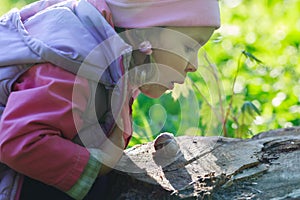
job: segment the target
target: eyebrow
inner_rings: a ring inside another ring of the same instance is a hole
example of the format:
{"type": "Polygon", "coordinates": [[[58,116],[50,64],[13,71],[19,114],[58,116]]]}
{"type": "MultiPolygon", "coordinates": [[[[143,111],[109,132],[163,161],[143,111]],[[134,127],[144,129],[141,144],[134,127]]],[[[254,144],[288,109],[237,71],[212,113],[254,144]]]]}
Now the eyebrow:
{"type": "Polygon", "coordinates": [[[189,36],[190,38],[187,42],[189,46],[193,46],[193,49],[198,48],[200,47],[198,46],[202,47],[207,41],[206,42],[203,38],[199,38],[199,40],[197,40],[194,38],[189,36]],[[191,43],[191,38],[193,40],[191,43]],[[197,43],[196,44],[196,45],[193,44],[197,43]]]}
{"type": "Polygon", "coordinates": [[[192,47],[192,49],[199,50],[203,45],[202,44],[197,42],[197,44],[192,47]]]}

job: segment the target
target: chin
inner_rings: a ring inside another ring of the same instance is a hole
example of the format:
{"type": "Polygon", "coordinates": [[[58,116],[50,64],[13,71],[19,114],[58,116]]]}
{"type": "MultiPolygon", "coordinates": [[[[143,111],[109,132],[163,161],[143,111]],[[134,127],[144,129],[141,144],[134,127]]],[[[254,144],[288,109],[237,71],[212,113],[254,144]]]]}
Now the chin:
{"type": "Polygon", "coordinates": [[[166,91],[166,89],[157,89],[155,90],[141,90],[142,93],[148,97],[153,98],[158,98],[162,96],[166,91]]]}
{"type": "Polygon", "coordinates": [[[162,95],[169,89],[165,87],[160,85],[154,84],[150,85],[146,85],[142,87],[140,87],[140,91],[145,95],[151,98],[158,98],[162,96],[162,95]]]}
{"type": "Polygon", "coordinates": [[[144,93],[144,92],[142,93],[148,97],[153,98],[155,98],[153,99],[161,97],[164,93],[165,92],[161,93],[144,93]]]}

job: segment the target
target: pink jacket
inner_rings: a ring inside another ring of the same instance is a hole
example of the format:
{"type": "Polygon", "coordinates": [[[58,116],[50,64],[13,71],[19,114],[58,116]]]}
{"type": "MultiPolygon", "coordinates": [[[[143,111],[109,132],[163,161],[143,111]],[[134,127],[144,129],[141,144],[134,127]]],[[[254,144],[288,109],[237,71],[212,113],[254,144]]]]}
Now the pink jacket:
{"type": "MultiPolygon", "coordinates": [[[[51,64],[47,63],[33,66],[18,79],[13,86],[13,90],[9,98],[1,119],[0,128],[0,155],[1,161],[16,171],[23,174],[64,191],[68,191],[77,181],[85,168],[90,156],[90,154],[86,148],[72,142],[78,131],[84,124],[84,113],[90,98],[90,86],[87,80],[83,78],[77,78],[75,83],[75,75],[51,64]],[[74,83],[78,91],[76,98],[72,98],[74,83]]],[[[124,124],[127,134],[124,132],[124,139],[128,145],[130,137],[127,131],[131,131],[131,125],[126,118],[124,124]]],[[[127,113],[127,119],[130,114],[130,106],[124,106],[123,116],[127,113]]]]}
{"type": "Polygon", "coordinates": [[[61,190],[66,191],[70,189],[79,178],[89,158],[89,153],[87,149],[71,142],[77,133],[74,123],[74,119],[78,122],[82,121],[81,117],[86,107],[89,94],[89,88],[87,80],[81,79],[78,83],[82,95],[72,101],[72,90],[75,78],[74,75],[50,64],[40,64],[30,69],[23,75],[18,80],[14,85],[13,90],[9,98],[0,123],[0,143],[1,161],[5,163],[15,170],[21,173],[50,185],[54,185],[61,190]],[[72,112],[72,104],[76,110],[72,112]]]}
{"type": "MultiPolygon", "coordinates": [[[[80,1],[79,5],[75,7],[77,16],[73,14],[74,9],[59,9],[61,5],[48,10],[50,12],[42,12],[47,18],[40,19],[41,15],[30,18],[26,25],[27,31],[23,30],[24,26],[16,26],[20,29],[6,29],[22,23],[17,12],[13,12],[1,25],[1,34],[13,31],[14,41],[15,46],[19,45],[23,48],[15,49],[15,53],[7,59],[3,54],[0,60],[1,70],[7,70],[9,76],[9,85],[6,78],[0,80],[1,96],[5,97],[0,103],[1,108],[0,133],[0,161],[19,173],[8,170],[1,174],[0,192],[0,199],[18,199],[22,181],[20,173],[53,186],[63,191],[67,191],[77,182],[86,166],[90,157],[90,153],[86,148],[72,142],[79,132],[98,132],[98,128],[93,129],[93,125],[98,123],[97,119],[90,117],[86,111],[90,109],[91,92],[97,88],[97,80],[103,87],[103,91],[109,91],[113,89],[128,66],[122,63],[114,62],[104,69],[105,65],[104,61],[110,62],[110,59],[103,59],[100,64],[97,56],[97,65],[87,66],[87,77],[77,79],[76,83],[78,95],[72,100],[72,94],[75,77],[73,73],[77,71],[83,60],[94,47],[114,33],[113,29],[109,26],[93,8],[84,1],[80,1]],[[50,36],[52,30],[46,29],[42,32],[34,32],[42,27],[54,27],[51,23],[56,23],[51,11],[72,16],[72,20],[79,24],[70,24],[71,28],[83,30],[85,34],[85,41],[77,40],[82,37],[81,32],[77,32],[70,28],[63,29],[56,27],[54,34],[50,36]],[[73,39],[67,42],[56,44],[56,37],[73,39]],[[8,187],[14,188],[12,192],[16,197],[9,197],[8,187]],[[73,37],[64,32],[64,30],[73,31],[73,37]],[[83,14],[92,12],[91,19],[83,14]],[[41,63],[32,67],[30,63],[41,63]],[[22,70],[14,75],[17,68],[22,70]],[[78,44],[78,41],[82,42],[86,45],[78,44]],[[1,93],[7,87],[7,92],[1,93]],[[22,69],[25,63],[27,68],[22,69]],[[26,45],[21,42],[27,41],[26,45]],[[103,76],[98,80],[99,75],[103,76]],[[84,25],[89,22],[89,26],[84,25]],[[19,33],[24,33],[21,37],[19,33]],[[21,76],[15,81],[20,74],[21,76]]],[[[130,105],[129,99],[122,100],[122,90],[124,85],[118,85],[117,93],[122,101],[120,108],[124,129],[124,138],[127,144],[131,136],[130,105]]],[[[115,125],[113,120],[108,114],[102,125],[105,134],[109,134],[111,129],[115,125]]],[[[109,57],[112,53],[115,58],[121,56],[123,52],[116,52],[111,49],[104,49],[102,57],[109,57]]],[[[129,47],[118,40],[113,40],[117,42],[114,47],[123,50],[129,47]]],[[[103,109],[100,113],[106,114],[107,107],[99,102],[103,109]]],[[[130,50],[124,52],[130,54],[130,50]]],[[[7,49],[15,47],[12,45],[7,49]]]]}

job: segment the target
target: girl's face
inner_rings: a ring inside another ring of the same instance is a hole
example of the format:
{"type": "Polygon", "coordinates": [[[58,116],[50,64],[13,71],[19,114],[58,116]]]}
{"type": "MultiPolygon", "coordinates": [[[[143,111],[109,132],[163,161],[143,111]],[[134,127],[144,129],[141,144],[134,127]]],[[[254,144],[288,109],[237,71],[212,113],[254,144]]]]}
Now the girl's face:
{"type": "Polygon", "coordinates": [[[155,62],[158,66],[158,80],[154,83],[144,84],[139,88],[141,92],[148,96],[152,98],[157,98],[161,96],[165,91],[174,89],[174,84],[180,84],[184,83],[185,78],[188,72],[195,72],[197,69],[198,51],[209,39],[213,32],[214,32],[215,28],[211,27],[167,27],[167,29],[161,31],[160,37],[155,39],[159,43],[159,48],[154,47],[152,55],[155,62]]]}

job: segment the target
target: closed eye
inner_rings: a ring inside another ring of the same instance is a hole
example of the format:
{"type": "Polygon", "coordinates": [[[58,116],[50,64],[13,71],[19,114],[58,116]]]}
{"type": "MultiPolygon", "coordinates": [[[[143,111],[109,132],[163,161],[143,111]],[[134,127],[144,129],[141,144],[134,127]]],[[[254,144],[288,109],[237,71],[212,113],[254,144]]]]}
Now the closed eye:
{"type": "Polygon", "coordinates": [[[189,46],[185,46],[185,52],[188,53],[196,51],[195,50],[195,49],[189,46]]]}

